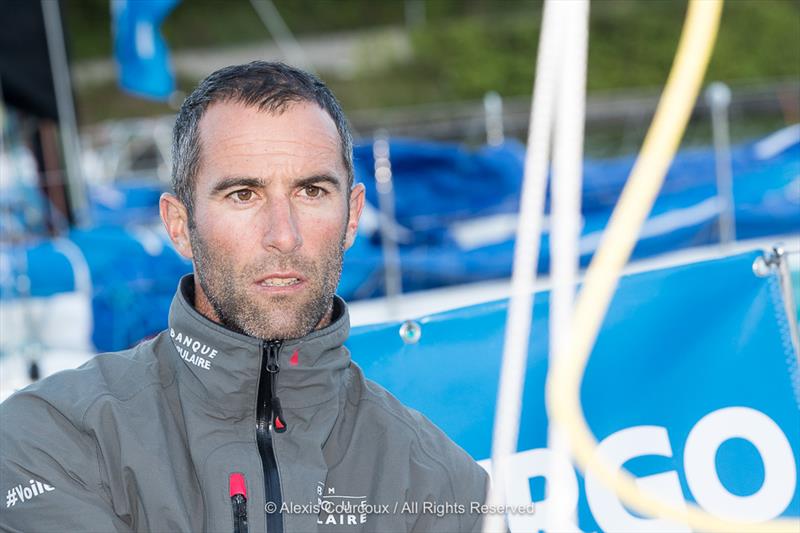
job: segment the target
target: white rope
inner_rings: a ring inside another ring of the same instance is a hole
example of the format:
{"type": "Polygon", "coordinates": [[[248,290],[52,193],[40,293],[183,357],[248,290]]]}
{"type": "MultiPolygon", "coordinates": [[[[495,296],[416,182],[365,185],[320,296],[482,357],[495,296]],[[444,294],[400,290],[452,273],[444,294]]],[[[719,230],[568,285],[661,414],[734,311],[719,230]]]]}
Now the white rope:
{"type": "MultiPolygon", "coordinates": [[[[547,0],[544,6],[542,28],[540,38],[525,162],[512,276],[512,293],[509,301],[504,342],[504,350],[495,412],[491,466],[492,470],[492,485],[486,500],[489,505],[500,506],[506,502],[506,464],[517,447],[522,394],[530,331],[532,296],[537,268],[545,196],[550,138],[559,60],[557,1],[547,0]]],[[[486,514],[483,525],[483,532],[506,531],[505,517],[502,513],[486,514]]]]}
{"type": "MultiPolygon", "coordinates": [[[[584,123],[589,4],[588,0],[574,0],[570,2],[560,2],[562,37],[561,72],[558,81],[556,116],[554,123],[553,172],[551,183],[550,269],[552,284],[549,314],[549,354],[550,366],[554,366],[556,358],[564,353],[569,343],[578,269],[581,222],[581,196],[584,123]]],[[[568,461],[570,456],[568,438],[555,421],[548,421],[548,447],[551,459],[548,465],[545,504],[539,507],[543,511],[547,531],[577,531],[576,509],[570,498],[569,486],[558,482],[558,462],[562,457],[568,461]]]]}

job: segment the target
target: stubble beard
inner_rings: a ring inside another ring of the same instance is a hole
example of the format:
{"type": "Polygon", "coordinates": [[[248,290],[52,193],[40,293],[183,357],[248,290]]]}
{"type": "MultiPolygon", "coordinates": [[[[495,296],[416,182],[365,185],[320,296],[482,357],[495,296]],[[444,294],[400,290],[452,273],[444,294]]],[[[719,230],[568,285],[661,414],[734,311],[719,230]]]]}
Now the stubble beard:
{"type": "Polygon", "coordinates": [[[199,283],[216,315],[216,319],[227,328],[257,338],[269,340],[280,340],[300,338],[313,331],[331,309],[334,295],[341,276],[344,252],[345,233],[325,251],[318,264],[304,257],[284,256],[269,258],[247,265],[238,271],[225,255],[203,240],[196,227],[189,232],[195,270],[199,283]],[[259,296],[253,286],[255,280],[267,273],[276,271],[296,271],[305,277],[305,285],[300,294],[287,295],[259,296]]]}

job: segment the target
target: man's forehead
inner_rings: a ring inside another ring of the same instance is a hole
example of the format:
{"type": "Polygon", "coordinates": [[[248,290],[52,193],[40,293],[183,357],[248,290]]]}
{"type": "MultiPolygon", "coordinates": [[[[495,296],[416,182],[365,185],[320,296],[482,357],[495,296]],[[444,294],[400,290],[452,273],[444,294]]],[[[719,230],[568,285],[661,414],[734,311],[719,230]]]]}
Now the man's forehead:
{"type": "Polygon", "coordinates": [[[304,101],[290,102],[274,110],[263,110],[258,107],[237,101],[219,101],[209,105],[199,123],[200,137],[252,134],[268,139],[273,137],[277,140],[299,132],[310,133],[329,140],[339,141],[339,133],[335,123],[327,111],[314,102],[304,101]]]}
{"type": "Polygon", "coordinates": [[[199,125],[201,156],[201,167],[210,166],[217,173],[225,167],[242,165],[251,162],[257,165],[262,157],[272,157],[271,163],[286,166],[321,166],[316,171],[338,174],[346,172],[341,154],[341,142],[337,128],[329,114],[315,102],[292,102],[277,112],[266,111],[238,102],[218,102],[209,106],[199,125]]]}

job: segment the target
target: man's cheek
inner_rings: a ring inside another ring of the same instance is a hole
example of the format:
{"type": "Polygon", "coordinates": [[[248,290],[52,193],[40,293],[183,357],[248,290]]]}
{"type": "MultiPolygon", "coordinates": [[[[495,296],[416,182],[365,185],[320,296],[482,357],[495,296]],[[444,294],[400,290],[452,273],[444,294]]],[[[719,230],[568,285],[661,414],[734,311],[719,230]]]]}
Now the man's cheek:
{"type": "Polygon", "coordinates": [[[237,243],[248,242],[247,246],[252,246],[252,240],[257,238],[258,233],[255,225],[251,222],[243,221],[239,220],[235,217],[221,213],[213,213],[210,218],[203,228],[199,228],[207,241],[222,248],[235,248],[237,243]]]}

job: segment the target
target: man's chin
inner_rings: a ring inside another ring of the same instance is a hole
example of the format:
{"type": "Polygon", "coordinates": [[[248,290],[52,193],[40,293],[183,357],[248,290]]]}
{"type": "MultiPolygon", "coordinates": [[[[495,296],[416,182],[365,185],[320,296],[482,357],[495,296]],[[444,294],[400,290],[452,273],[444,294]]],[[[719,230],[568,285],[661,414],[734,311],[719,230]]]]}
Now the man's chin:
{"type": "Polygon", "coordinates": [[[281,340],[301,338],[314,329],[315,324],[307,324],[309,322],[295,305],[279,305],[283,302],[288,302],[291,298],[271,298],[270,305],[265,305],[261,302],[252,308],[258,309],[257,315],[249,317],[239,323],[240,329],[250,336],[268,340],[281,340]]]}
{"type": "Polygon", "coordinates": [[[228,327],[252,337],[269,340],[282,340],[302,338],[319,326],[329,315],[331,298],[321,300],[318,296],[319,292],[307,285],[306,290],[285,293],[256,290],[252,291],[228,291],[226,301],[220,302],[228,327]]]}

